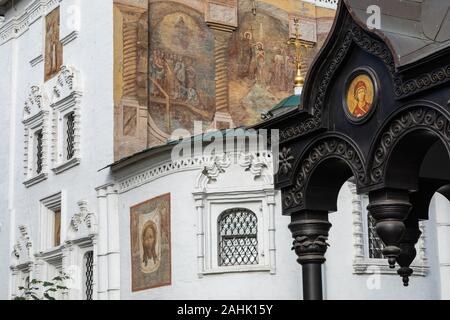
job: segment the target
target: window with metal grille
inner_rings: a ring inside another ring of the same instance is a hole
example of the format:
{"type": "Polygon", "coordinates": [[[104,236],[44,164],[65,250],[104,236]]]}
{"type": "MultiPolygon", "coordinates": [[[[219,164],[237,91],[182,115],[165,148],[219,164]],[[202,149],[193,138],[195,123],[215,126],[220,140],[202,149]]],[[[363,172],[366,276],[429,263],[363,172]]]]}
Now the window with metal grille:
{"type": "Polygon", "coordinates": [[[65,117],[66,121],[65,120],[66,128],[66,137],[65,141],[66,145],[66,160],[70,160],[74,157],[75,153],[75,116],[74,112],[71,112],[65,117]]]}
{"type": "Polygon", "coordinates": [[[227,210],[219,216],[218,225],[219,240],[218,247],[218,252],[219,266],[231,266],[252,265],[256,265],[259,263],[258,259],[259,255],[258,250],[258,240],[257,236],[258,230],[258,220],[256,215],[250,210],[241,208],[236,208],[227,210]]]}
{"type": "Polygon", "coordinates": [[[90,251],[86,253],[84,258],[85,262],[85,284],[84,282],[85,290],[85,300],[93,300],[93,291],[94,293],[93,284],[93,259],[94,261],[93,251],[90,251]]]}
{"type": "Polygon", "coordinates": [[[378,236],[376,232],[376,222],[374,218],[369,214],[368,215],[368,238],[369,254],[369,258],[374,259],[383,259],[384,257],[382,253],[384,246],[382,241],[378,236]]]}
{"type": "Polygon", "coordinates": [[[40,130],[35,133],[36,153],[36,174],[41,174],[43,170],[43,134],[42,130],[40,130]]]}

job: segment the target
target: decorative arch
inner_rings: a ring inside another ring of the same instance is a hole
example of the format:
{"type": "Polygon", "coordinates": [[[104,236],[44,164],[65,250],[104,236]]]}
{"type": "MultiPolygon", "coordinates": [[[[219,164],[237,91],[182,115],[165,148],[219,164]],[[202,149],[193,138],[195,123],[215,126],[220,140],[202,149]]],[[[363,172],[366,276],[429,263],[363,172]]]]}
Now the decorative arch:
{"type": "MultiPolygon", "coordinates": [[[[306,209],[307,205],[305,201],[311,179],[318,168],[327,161],[333,159],[340,161],[348,167],[355,178],[357,185],[362,185],[365,179],[365,161],[359,149],[353,141],[347,137],[339,134],[332,134],[319,137],[312,142],[296,163],[293,177],[295,178],[294,184],[283,193],[283,199],[284,213],[289,214],[296,210],[306,209]]],[[[343,177],[337,177],[338,180],[343,177]]]]}
{"type": "Polygon", "coordinates": [[[369,158],[370,159],[368,173],[369,185],[382,184],[386,179],[387,169],[393,152],[401,140],[407,135],[415,131],[422,130],[433,134],[441,140],[450,156],[450,113],[435,103],[419,101],[402,108],[386,121],[386,124],[378,134],[376,139],[376,143],[372,148],[369,158]]]}

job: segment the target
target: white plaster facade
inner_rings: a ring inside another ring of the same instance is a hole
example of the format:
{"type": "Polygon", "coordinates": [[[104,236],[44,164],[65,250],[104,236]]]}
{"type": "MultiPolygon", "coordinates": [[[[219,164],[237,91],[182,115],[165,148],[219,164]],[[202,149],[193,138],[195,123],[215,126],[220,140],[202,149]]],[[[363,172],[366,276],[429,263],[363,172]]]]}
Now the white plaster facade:
{"type": "MultiPolygon", "coordinates": [[[[270,170],[271,162],[268,154],[250,159],[240,154],[228,154],[221,158],[222,170],[215,170],[217,159],[199,157],[177,163],[170,162],[170,151],[144,156],[112,174],[109,169],[99,170],[113,162],[113,1],[55,0],[23,0],[18,2],[15,9],[7,12],[4,23],[0,22],[0,91],[2,116],[0,120],[1,139],[0,148],[0,274],[9,276],[0,276],[0,299],[12,299],[27,276],[43,279],[51,277],[59,267],[75,276],[66,299],[83,299],[82,268],[84,255],[91,250],[94,255],[94,299],[301,299],[301,270],[291,249],[292,238],[288,229],[289,218],[282,216],[280,193],[273,190],[273,182],[264,170],[270,170]],[[135,293],[131,292],[130,207],[164,193],[171,193],[172,285],[135,293]],[[214,220],[221,211],[238,206],[259,211],[261,245],[259,249],[262,259],[259,266],[222,269],[215,262],[214,220]],[[72,23],[61,23],[61,39],[64,46],[64,67],[74,71],[75,83],[63,82],[63,89],[55,89],[56,83],[43,81],[43,16],[57,5],[61,5],[61,19],[72,23]],[[25,103],[35,87],[40,88],[41,95],[30,108],[39,102],[49,118],[43,125],[48,129],[44,176],[38,177],[28,175],[29,150],[24,113],[25,103]],[[78,112],[76,157],[69,163],[60,160],[58,138],[60,113],[69,109],[78,112]],[[61,247],[50,248],[46,236],[46,209],[61,208],[61,247]]],[[[424,223],[424,236],[419,244],[419,255],[414,265],[416,271],[409,288],[403,288],[401,279],[367,256],[364,201],[353,193],[351,184],[345,184],[339,197],[338,212],[331,215],[332,228],[324,273],[325,298],[333,299],[450,299],[450,203],[437,195],[430,208],[430,221],[424,223]]]]}

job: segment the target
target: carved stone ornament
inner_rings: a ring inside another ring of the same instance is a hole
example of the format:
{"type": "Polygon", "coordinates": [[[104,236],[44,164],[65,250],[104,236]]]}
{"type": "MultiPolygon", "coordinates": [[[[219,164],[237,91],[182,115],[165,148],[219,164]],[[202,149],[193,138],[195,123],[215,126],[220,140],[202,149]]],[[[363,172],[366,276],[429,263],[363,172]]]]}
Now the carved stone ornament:
{"type": "Polygon", "coordinates": [[[63,65],[60,69],[59,74],[53,79],[49,81],[51,87],[51,91],[49,95],[52,97],[51,102],[53,104],[62,99],[70,95],[75,91],[79,90],[78,85],[79,79],[78,73],[74,67],[68,66],[63,65]]]}
{"type": "Polygon", "coordinates": [[[38,86],[33,86],[30,88],[30,92],[24,104],[24,118],[27,118],[36,114],[42,109],[43,103],[43,97],[41,88],[38,86]]]}
{"type": "Polygon", "coordinates": [[[78,202],[79,212],[73,215],[72,220],[71,218],[70,224],[72,232],[72,236],[81,234],[87,236],[96,233],[96,228],[97,222],[96,215],[88,210],[88,203],[85,201],[78,202]]]}
{"type": "Polygon", "coordinates": [[[241,153],[239,161],[240,165],[248,171],[252,173],[252,175],[256,178],[263,176],[263,175],[268,177],[270,181],[272,180],[273,175],[271,171],[264,175],[266,169],[272,168],[272,162],[268,161],[268,157],[261,157],[255,154],[245,154],[241,153]]]}
{"type": "Polygon", "coordinates": [[[31,253],[32,243],[28,232],[28,228],[23,225],[18,226],[19,232],[19,236],[14,246],[13,247],[13,256],[17,259],[19,263],[17,264],[22,264],[30,261],[31,259],[31,253]]]}
{"type": "Polygon", "coordinates": [[[217,157],[213,159],[210,163],[206,164],[203,170],[203,174],[209,178],[209,180],[216,181],[220,174],[225,172],[225,169],[229,167],[231,164],[231,159],[228,154],[224,154],[221,156],[217,157]]]}

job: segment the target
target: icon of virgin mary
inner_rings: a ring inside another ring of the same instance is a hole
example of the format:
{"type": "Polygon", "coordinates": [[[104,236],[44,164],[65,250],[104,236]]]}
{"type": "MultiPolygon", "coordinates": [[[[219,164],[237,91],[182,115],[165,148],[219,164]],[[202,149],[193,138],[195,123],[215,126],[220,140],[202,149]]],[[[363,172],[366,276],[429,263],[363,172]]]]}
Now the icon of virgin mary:
{"type": "Polygon", "coordinates": [[[371,104],[367,100],[368,93],[368,89],[364,81],[359,81],[356,85],[354,91],[354,97],[357,103],[352,113],[354,117],[359,118],[360,118],[366,115],[370,110],[371,104]]]}

